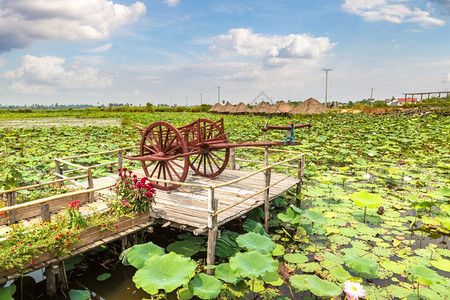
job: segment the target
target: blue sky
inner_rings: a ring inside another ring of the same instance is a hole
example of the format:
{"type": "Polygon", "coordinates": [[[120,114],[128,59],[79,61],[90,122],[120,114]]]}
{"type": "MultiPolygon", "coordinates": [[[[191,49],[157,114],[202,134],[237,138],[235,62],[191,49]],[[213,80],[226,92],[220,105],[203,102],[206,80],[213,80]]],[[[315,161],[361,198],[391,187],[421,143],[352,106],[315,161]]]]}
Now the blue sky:
{"type": "Polygon", "coordinates": [[[345,101],[369,98],[372,87],[375,99],[397,98],[406,92],[450,91],[450,0],[320,0],[316,1],[248,0],[143,0],[139,1],[117,0],[0,0],[0,104],[4,105],[130,103],[134,105],[157,104],[184,105],[213,104],[217,102],[219,85],[221,100],[251,103],[262,90],[274,101],[281,100],[301,101],[313,97],[323,102],[325,97],[325,72],[321,69],[329,67],[328,101],[345,101]]]}

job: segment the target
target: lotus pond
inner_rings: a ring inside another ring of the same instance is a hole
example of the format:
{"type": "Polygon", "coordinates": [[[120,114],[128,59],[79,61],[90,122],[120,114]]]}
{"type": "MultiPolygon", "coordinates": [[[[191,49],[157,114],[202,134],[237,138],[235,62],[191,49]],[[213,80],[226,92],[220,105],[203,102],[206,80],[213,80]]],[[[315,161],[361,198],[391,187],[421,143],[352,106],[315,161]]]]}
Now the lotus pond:
{"type": "MultiPolygon", "coordinates": [[[[99,288],[105,286],[128,299],[163,299],[167,296],[172,299],[209,298],[231,299],[248,298],[269,299],[346,298],[345,288],[353,283],[354,290],[364,291],[367,299],[449,299],[450,252],[448,244],[450,224],[449,153],[449,118],[435,113],[424,117],[378,116],[363,114],[329,114],[311,117],[313,126],[310,133],[299,131],[297,139],[304,143],[296,149],[308,154],[302,193],[298,195],[291,191],[273,201],[270,232],[266,234],[262,228],[263,210],[257,209],[240,221],[223,228],[216,249],[215,276],[207,276],[204,264],[206,245],[204,239],[179,232],[162,233],[155,227],[155,233],[142,235],[140,244],[120,254],[113,245],[99,254],[85,255],[85,262],[78,265],[90,271],[84,272],[78,268],[72,281],[83,284],[71,285],[73,299],[87,299],[86,296],[120,299],[99,288]],[[102,272],[100,267],[92,271],[92,255],[109,267],[102,272]],[[131,284],[119,287],[117,279],[131,284]]],[[[49,112],[26,114],[0,114],[1,187],[5,189],[53,179],[53,158],[101,151],[136,145],[140,139],[139,134],[130,124],[137,123],[146,125],[163,119],[180,127],[199,117],[216,119],[220,116],[203,113],[110,113],[98,111],[59,111],[58,117],[89,119],[85,126],[73,126],[59,119],[58,123],[38,124],[27,127],[11,127],[5,124],[12,119],[51,118],[57,116],[49,112]],[[109,126],[94,120],[121,119],[121,126],[109,126]]],[[[225,128],[230,141],[258,141],[262,135],[260,129],[268,120],[271,125],[285,125],[289,119],[225,115],[225,128]]],[[[282,133],[270,132],[265,140],[283,139],[282,133]]],[[[105,158],[93,156],[88,163],[102,163],[105,158]]],[[[310,116],[295,118],[294,123],[309,122],[310,116]]],[[[13,287],[0,290],[1,295],[11,294],[13,287]]],[[[107,168],[97,170],[97,176],[112,170],[107,168]]],[[[23,195],[24,201],[38,197],[34,195],[23,195]]],[[[11,250],[0,247],[1,257],[11,250]]],[[[249,159],[261,154],[246,152],[249,159]]],[[[278,154],[273,160],[283,159],[285,154],[278,154]]],[[[252,163],[242,163],[242,167],[252,167],[252,163]]]]}

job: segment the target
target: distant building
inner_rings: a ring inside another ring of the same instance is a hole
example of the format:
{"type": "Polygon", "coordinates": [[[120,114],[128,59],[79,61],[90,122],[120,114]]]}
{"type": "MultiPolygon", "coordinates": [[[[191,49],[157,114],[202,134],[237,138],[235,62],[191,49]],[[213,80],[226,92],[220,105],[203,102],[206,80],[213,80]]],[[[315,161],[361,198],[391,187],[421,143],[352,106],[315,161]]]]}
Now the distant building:
{"type": "Polygon", "coordinates": [[[418,102],[418,98],[398,98],[397,101],[398,105],[408,104],[412,103],[416,103],[418,102]]]}

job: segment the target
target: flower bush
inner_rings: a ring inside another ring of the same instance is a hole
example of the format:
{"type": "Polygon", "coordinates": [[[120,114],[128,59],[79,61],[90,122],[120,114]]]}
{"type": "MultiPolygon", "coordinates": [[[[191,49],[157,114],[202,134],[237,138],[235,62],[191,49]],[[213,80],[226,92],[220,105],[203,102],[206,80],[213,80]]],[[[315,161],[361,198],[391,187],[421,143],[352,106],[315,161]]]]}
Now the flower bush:
{"type": "Polygon", "coordinates": [[[61,215],[47,222],[42,221],[31,226],[27,223],[31,220],[25,220],[19,223],[10,225],[9,230],[6,234],[0,238],[0,269],[4,269],[8,270],[16,268],[21,268],[26,265],[34,263],[33,259],[44,253],[53,252],[60,257],[70,253],[70,247],[80,241],[79,235],[83,229],[79,228],[68,228],[68,218],[61,215]]]}
{"type": "Polygon", "coordinates": [[[84,218],[79,210],[80,205],[80,201],[78,200],[74,200],[76,201],[69,202],[68,208],[66,210],[63,214],[67,215],[68,219],[68,227],[71,228],[82,228],[86,227],[87,223],[85,218],[84,218]]]}
{"type": "Polygon", "coordinates": [[[114,191],[116,192],[118,201],[114,205],[121,207],[122,210],[130,212],[139,212],[145,214],[152,210],[152,206],[154,203],[154,196],[155,190],[152,184],[146,176],[140,179],[131,171],[127,170],[127,168],[118,169],[119,178],[115,184],[114,191]]]}

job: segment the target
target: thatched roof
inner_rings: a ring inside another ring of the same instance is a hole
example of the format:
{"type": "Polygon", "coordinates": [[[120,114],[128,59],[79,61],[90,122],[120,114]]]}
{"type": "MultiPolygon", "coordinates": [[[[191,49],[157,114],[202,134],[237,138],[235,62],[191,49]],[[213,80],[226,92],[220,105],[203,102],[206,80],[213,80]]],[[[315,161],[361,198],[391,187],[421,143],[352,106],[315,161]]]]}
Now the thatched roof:
{"type": "Polygon", "coordinates": [[[271,111],[271,107],[268,103],[264,102],[261,102],[255,106],[252,110],[253,113],[264,114],[266,114],[270,112],[271,111]]]}
{"type": "Polygon", "coordinates": [[[283,101],[278,101],[274,106],[271,111],[271,113],[275,114],[279,114],[288,113],[292,110],[292,106],[283,101]]]}
{"type": "Polygon", "coordinates": [[[223,105],[221,110],[219,111],[222,113],[230,113],[230,110],[231,112],[234,108],[234,106],[230,103],[228,102],[224,105],[223,105]]]}
{"type": "Polygon", "coordinates": [[[242,102],[239,103],[239,104],[234,107],[233,111],[229,112],[231,113],[235,113],[240,114],[247,113],[251,112],[251,110],[247,105],[242,102]]]}
{"type": "Polygon", "coordinates": [[[294,108],[290,111],[290,114],[312,114],[325,113],[329,110],[325,106],[315,99],[313,98],[308,98],[308,99],[294,108]]]}
{"type": "Polygon", "coordinates": [[[219,112],[222,107],[223,106],[219,103],[214,104],[208,111],[211,112],[219,112]]]}

